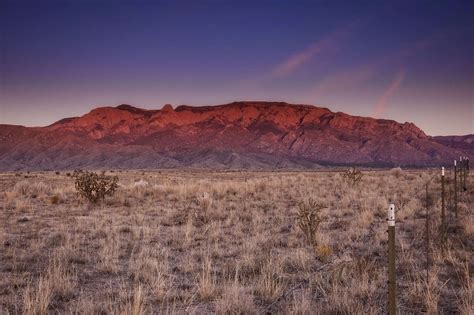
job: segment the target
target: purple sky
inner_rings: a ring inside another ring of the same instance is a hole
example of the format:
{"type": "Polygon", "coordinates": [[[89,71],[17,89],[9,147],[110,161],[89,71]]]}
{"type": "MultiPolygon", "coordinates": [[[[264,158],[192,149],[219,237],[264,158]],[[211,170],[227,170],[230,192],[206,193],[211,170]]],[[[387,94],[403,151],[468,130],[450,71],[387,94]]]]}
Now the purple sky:
{"type": "Polygon", "coordinates": [[[262,100],[312,104],[355,115],[369,116],[414,122],[428,134],[437,135],[474,133],[474,86],[473,37],[474,6],[471,1],[399,1],[380,3],[376,1],[256,1],[246,3],[234,1],[121,1],[93,0],[73,1],[63,0],[34,2],[4,0],[0,4],[0,123],[32,126],[49,124],[61,118],[81,115],[98,106],[114,106],[124,103],[155,110],[165,104],[214,105],[240,100],[262,100]]]}

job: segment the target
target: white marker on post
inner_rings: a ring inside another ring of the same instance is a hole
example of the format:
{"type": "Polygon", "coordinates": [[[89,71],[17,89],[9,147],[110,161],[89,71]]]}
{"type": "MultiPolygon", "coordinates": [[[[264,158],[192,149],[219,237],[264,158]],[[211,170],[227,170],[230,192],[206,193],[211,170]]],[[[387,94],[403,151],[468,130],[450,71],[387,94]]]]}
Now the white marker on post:
{"type": "Polygon", "coordinates": [[[395,226],[395,206],[394,204],[390,204],[389,206],[388,213],[388,226],[395,226]]]}
{"type": "Polygon", "coordinates": [[[454,166],[458,165],[457,164],[457,161],[455,159],[454,161],[454,166]]]}
{"type": "Polygon", "coordinates": [[[445,169],[446,168],[442,167],[442,175],[444,178],[445,174],[445,169]]]}

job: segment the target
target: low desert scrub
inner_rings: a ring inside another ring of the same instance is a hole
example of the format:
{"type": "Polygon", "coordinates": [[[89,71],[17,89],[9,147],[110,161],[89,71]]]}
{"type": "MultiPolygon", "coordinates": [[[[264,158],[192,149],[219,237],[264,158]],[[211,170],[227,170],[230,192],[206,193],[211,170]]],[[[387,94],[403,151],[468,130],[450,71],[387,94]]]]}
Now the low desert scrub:
{"type": "Polygon", "coordinates": [[[224,284],[220,298],[217,299],[215,303],[215,312],[218,314],[252,314],[256,313],[256,308],[253,296],[249,291],[252,291],[247,288],[243,286],[237,281],[232,281],[229,283],[224,284]]]}
{"type": "Polygon", "coordinates": [[[209,299],[213,296],[216,289],[216,280],[214,270],[213,270],[210,257],[206,257],[203,263],[202,269],[199,275],[198,280],[198,291],[201,299],[205,300],[209,299]]]}
{"type": "Polygon", "coordinates": [[[198,204],[201,209],[201,210],[203,213],[207,213],[212,204],[212,198],[209,193],[205,192],[198,194],[196,197],[198,204]]]}
{"type": "Polygon", "coordinates": [[[118,176],[108,176],[103,172],[99,174],[93,172],[83,171],[75,171],[73,175],[75,182],[75,187],[78,193],[92,203],[96,203],[101,200],[103,201],[106,198],[104,197],[113,195],[118,187],[118,176]]]}
{"type": "Polygon", "coordinates": [[[135,188],[145,188],[150,186],[150,183],[147,181],[143,179],[141,179],[137,181],[132,184],[132,187],[135,188]]]}
{"type": "Polygon", "coordinates": [[[312,264],[314,260],[314,255],[307,250],[302,248],[298,248],[284,259],[283,263],[283,267],[285,271],[292,272],[290,271],[304,272],[308,271],[312,264]]]}
{"type": "Polygon", "coordinates": [[[281,295],[283,291],[283,280],[281,276],[281,267],[276,260],[271,257],[269,257],[263,264],[260,270],[260,273],[256,285],[256,291],[260,298],[267,302],[271,302],[281,295]]]}
{"type": "Polygon", "coordinates": [[[55,295],[60,297],[63,299],[67,299],[72,296],[73,296],[76,283],[76,275],[73,269],[68,265],[67,258],[64,253],[56,253],[51,259],[48,271],[47,272],[47,278],[52,284],[53,291],[55,295]]]}
{"type": "Polygon", "coordinates": [[[353,167],[342,173],[342,177],[350,186],[354,186],[357,184],[359,184],[363,177],[363,173],[355,167],[353,167]]]}
{"type": "MultiPolygon", "coordinates": [[[[340,172],[328,171],[227,171],[181,170],[117,171],[121,184],[113,198],[106,198],[98,211],[90,211],[90,205],[78,199],[72,178],[61,172],[32,172],[27,180],[12,173],[0,174],[0,314],[140,314],[216,314],[252,314],[259,313],[292,314],[384,314],[387,302],[387,205],[395,202],[397,214],[397,298],[401,313],[418,314],[423,313],[472,314],[472,211],[473,193],[459,194],[459,218],[448,208],[447,216],[448,228],[446,243],[440,248],[437,237],[440,210],[439,193],[440,184],[435,177],[430,186],[432,219],[429,281],[426,281],[424,184],[435,172],[405,169],[402,176],[392,176],[390,171],[364,171],[363,185],[349,185],[340,172]]],[[[452,205],[452,181],[447,187],[447,205],[452,205]]]]}
{"type": "Polygon", "coordinates": [[[428,274],[428,280],[426,279],[425,274],[422,274],[413,272],[411,276],[412,276],[411,296],[414,298],[414,303],[421,303],[424,311],[429,314],[434,314],[439,313],[438,304],[440,296],[440,289],[443,288],[439,286],[438,282],[439,268],[431,268],[428,274]]]}
{"type": "Polygon", "coordinates": [[[23,309],[25,314],[48,314],[48,308],[53,299],[58,299],[67,300],[73,296],[75,285],[75,276],[68,267],[63,255],[59,254],[55,254],[51,259],[48,269],[44,275],[45,276],[40,277],[36,284],[32,282],[28,283],[23,294],[23,309]]]}
{"type": "Polygon", "coordinates": [[[212,205],[213,201],[213,200],[210,194],[206,192],[202,192],[204,193],[200,193],[196,194],[196,199],[199,207],[198,211],[195,212],[195,218],[204,222],[208,222],[209,220],[209,210],[212,205]]]}
{"type": "Polygon", "coordinates": [[[168,288],[168,282],[167,275],[170,272],[167,260],[168,256],[165,250],[159,250],[147,248],[142,248],[139,252],[135,254],[130,258],[129,267],[129,271],[135,281],[139,282],[148,287],[154,299],[162,300],[166,295],[168,288]]]}
{"type": "Polygon", "coordinates": [[[48,279],[41,277],[36,284],[29,283],[26,287],[23,294],[23,313],[27,315],[46,315],[53,295],[52,284],[48,279]]]}
{"type": "Polygon", "coordinates": [[[194,236],[193,234],[194,230],[193,221],[193,217],[189,215],[186,221],[186,222],[184,234],[185,234],[185,242],[188,246],[192,241],[194,236]]]}
{"type": "Polygon", "coordinates": [[[50,197],[50,201],[52,205],[56,205],[60,203],[62,201],[59,195],[54,195],[50,197]]]}
{"type": "Polygon", "coordinates": [[[140,315],[145,313],[145,304],[146,302],[144,290],[141,284],[138,284],[131,294],[130,293],[131,297],[127,303],[123,312],[120,312],[126,315],[140,315]]]}
{"type": "Polygon", "coordinates": [[[317,258],[324,262],[327,262],[331,256],[333,252],[332,253],[332,248],[328,245],[317,245],[315,249],[315,253],[317,258]]]}
{"type": "Polygon", "coordinates": [[[313,303],[313,299],[312,292],[310,289],[302,289],[304,290],[295,291],[293,294],[291,309],[291,314],[305,315],[309,315],[314,313],[315,308],[313,303]]]}
{"type": "Polygon", "coordinates": [[[307,200],[299,204],[298,221],[298,225],[301,230],[304,234],[309,244],[316,250],[317,244],[318,230],[319,226],[323,220],[321,216],[321,211],[324,207],[312,199],[307,200]]]}
{"type": "Polygon", "coordinates": [[[466,235],[466,236],[471,238],[472,240],[474,237],[474,217],[472,216],[468,216],[470,217],[465,218],[462,222],[464,226],[464,232],[466,235]]]}
{"type": "Polygon", "coordinates": [[[403,170],[399,167],[395,168],[394,168],[390,170],[390,175],[394,176],[396,178],[400,178],[403,174],[403,170]]]}
{"type": "Polygon", "coordinates": [[[22,180],[24,181],[17,182],[12,190],[20,195],[27,196],[34,198],[51,193],[51,186],[43,182],[32,182],[28,180],[22,180]]]}
{"type": "Polygon", "coordinates": [[[109,232],[105,236],[100,242],[102,247],[99,250],[98,261],[102,271],[112,273],[117,273],[119,270],[117,263],[119,257],[120,245],[117,234],[109,232]]]}
{"type": "Polygon", "coordinates": [[[27,199],[19,198],[14,200],[14,208],[19,212],[17,213],[22,213],[29,212],[32,208],[31,201],[27,199]]]}
{"type": "Polygon", "coordinates": [[[310,281],[313,290],[319,292],[325,302],[322,305],[321,314],[377,314],[384,313],[385,305],[381,306],[381,310],[376,307],[379,294],[385,294],[385,291],[377,293],[377,289],[383,285],[379,275],[383,271],[377,269],[377,266],[372,261],[362,260],[348,262],[340,265],[324,273],[318,274],[310,281]]]}
{"type": "Polygon", "coordinates": [[[469,269],[469,262],[466,261],[463,265],[462,272],[459,276],[462,284],[462,291],[459,298],[459,310],[461,314],[470,314],[474,308],[474,294],[473,279],[469,269]]]}

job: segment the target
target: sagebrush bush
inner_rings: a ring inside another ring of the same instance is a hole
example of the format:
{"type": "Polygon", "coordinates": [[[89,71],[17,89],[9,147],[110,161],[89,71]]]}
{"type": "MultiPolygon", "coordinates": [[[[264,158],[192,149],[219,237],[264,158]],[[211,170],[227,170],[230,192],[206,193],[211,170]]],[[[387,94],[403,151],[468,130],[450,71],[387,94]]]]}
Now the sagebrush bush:
{"type": "Polygon", "coordinates": [[[105,200],[105,196],[112,196],[115,192],[118,187],[118,177],[105,175],[105,171],[99,174],[93,172],[83,171],[74,171],[72,176],[75,181],[75,187],[78,193],[92,203],[96,203],[101,200],[105,200]]]}
{"type": "Polygon", "coordinates": [[[403,175],[403,170],[399,167],[395,167],[397,168],[394,168],[390,170],[390,174],[397,178],[400,178],[401,175],[403,175]]]}

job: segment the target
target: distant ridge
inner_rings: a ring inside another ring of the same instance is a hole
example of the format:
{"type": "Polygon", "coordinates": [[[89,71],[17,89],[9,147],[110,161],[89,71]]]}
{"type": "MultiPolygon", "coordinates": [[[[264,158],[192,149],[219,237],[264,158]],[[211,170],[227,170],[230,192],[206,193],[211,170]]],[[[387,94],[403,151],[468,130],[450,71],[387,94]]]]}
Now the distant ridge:
{"type": "Polygon", "coordinates": [[[401,166],[433,166],[449,163],[461,155],[474,156],[474,145],[470,134],[461,142],[451,137],[430,137],[412,123],[400,123],[390,120],[353,116],[339,112],[335,113],[326,108],[308,105],[273,102],[249,101],[213,106],[197,107],[182,105],[175,108],[168,104],[160,110],[147,110],[124,104],[114,107],[99,107],[80,117],[65,118],[49,126],[32,128],[9,125],[0,125],[0,170],[38,169],[43,170],[85,168],[167,168],[190,167],[223,168],[313,168],[330,165],[401,166]]]}

